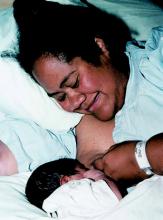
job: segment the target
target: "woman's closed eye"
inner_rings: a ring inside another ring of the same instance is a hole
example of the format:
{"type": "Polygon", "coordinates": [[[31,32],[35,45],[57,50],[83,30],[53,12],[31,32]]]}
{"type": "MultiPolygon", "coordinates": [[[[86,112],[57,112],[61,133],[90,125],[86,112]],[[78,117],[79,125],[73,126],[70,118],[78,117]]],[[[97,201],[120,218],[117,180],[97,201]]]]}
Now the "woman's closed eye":
{"type": "MultiPolygon", "coordinates": [[[[66,93],[60,93],[56,94],[54,98],[60,102],[61,102],[65,101],[66,97],[66,93]]],[[[64,85],[67,87],[69,87],[73,89],[78,88],[79,84],[79,82],[78,77],[75,82],[71,83],[70,85],[66,84],[64,85]]]]}
{"type": "Polygon", "coordinates": [[[78,88],[79,84],[79,81],[78,76],[75,82],[71,87],[72,88],[78,88]]]}
{"type": "Polygon", "coordinates": [[[78,87],[79,85],[79,76],[75,76],[77,77],[71,77],[65,82],[64,87],[69,87],[73,89],[78,87]]]}
{"type": "Polygon", "coordinates": [[[66,93],[59,93],[55,95],[54,98],[58,101],[60,102],[65,101],[66,97],[66,93]]]}

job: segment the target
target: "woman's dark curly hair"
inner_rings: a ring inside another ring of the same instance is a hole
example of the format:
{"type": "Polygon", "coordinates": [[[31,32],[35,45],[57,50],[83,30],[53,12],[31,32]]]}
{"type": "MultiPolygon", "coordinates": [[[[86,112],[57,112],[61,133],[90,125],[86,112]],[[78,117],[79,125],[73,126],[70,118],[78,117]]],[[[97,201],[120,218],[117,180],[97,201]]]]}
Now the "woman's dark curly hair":
{"type": "Polygon", "coordinates": [[[113,15],[107,13],[95,7],[87,7],[71,5],[64,5],[43,0],[15,0],[14,5],[14,15],[18,25],[19,31],[19,53],[17,57],[21,65],[28,73],[32,75],[33,65],[37,59],[43,56],[53,56],[64,62],[70,62],[73,58],[78,57],[96,66],[100,66],[100,56],[102,52],[95,42],[95,37],[101,38],[105,43],[110,55],[112,64],[122,72],[128,72],[128,60],[125,53],[126,42],[131,40],[131,35],[128,27],[121,19],[113,15]]]}

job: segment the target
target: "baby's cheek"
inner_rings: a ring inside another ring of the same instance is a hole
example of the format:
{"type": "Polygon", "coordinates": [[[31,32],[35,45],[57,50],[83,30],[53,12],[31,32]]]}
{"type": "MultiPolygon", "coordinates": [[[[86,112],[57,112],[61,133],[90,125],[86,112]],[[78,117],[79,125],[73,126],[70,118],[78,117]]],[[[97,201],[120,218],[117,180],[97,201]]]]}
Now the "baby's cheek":
{"type": "Polygon", "coordinates": [[[104,179],[104,173],[100,171],[95,169],[92,169],[90,170],[86,172],[85,171],[84,177],[87,178],[91,178],[97,181],[98,180],[104,179]]]}
{"type": "Polygon", "coordinates": [[[103,159],[100,158],[94,161],[94,167],[99,170],[103,170],[104,168],[103,159]]]}

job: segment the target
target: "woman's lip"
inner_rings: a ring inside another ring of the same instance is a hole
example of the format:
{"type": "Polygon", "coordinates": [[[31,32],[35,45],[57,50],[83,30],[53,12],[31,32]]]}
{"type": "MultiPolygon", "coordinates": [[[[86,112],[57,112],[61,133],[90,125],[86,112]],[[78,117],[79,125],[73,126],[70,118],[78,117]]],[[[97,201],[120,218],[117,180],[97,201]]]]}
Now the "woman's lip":
{"type": "Polygon", "coordinates": [[[88,111],[91,112],[93,111],[96,104],[98,100],[99,96],[99,92],[98,91],[96,95],[93,100],[93,101],[90,106],[89,105],[88,111]]]}

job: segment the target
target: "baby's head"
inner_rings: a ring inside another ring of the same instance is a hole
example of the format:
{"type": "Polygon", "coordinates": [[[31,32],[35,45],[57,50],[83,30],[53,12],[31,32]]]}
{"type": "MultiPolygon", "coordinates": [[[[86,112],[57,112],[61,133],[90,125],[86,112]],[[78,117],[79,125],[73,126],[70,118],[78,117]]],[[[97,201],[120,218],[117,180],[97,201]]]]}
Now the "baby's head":
{"type": "Polygon", "coordinates": [[[27,182],[26,188],[25,192],[26,192],[27,199],[34,205],[42,209],[42,207],[43,201],[59,187],[64,184],[72,180],[77,180],[81,179],[86,178],[90,179],[94,181],[101,180],[105,180],[109,186],[120,200],[121,196],[118,189],[114,183],[106,178],[106,176],[101,171],[94,169],[90,170],[84,167],[79,161],[75,159],[64,158],[58,160],[52,161],[41,165],[33,171],[27,182]]]}

